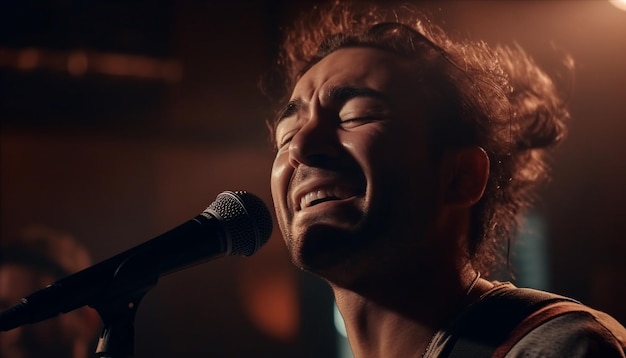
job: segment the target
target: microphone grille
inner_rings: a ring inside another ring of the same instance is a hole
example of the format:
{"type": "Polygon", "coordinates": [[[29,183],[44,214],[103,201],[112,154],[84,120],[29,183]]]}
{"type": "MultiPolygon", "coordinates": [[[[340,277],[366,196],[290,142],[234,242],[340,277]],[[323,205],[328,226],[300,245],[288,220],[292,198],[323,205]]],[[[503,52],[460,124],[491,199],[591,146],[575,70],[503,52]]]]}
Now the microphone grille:
{"type": "Polygon", "coordinates": [[[263,245],[269,240],[272,230],[272,220],[269,212],[266,206],[262,200],[256,196],[245,191],[226,191],[219,194],[214,202],[210,204],[206,211],[217,214],[223,223],[225,230],[231,241],[231,255],[240,255],[249,256],[253,254],[263,245]]]}

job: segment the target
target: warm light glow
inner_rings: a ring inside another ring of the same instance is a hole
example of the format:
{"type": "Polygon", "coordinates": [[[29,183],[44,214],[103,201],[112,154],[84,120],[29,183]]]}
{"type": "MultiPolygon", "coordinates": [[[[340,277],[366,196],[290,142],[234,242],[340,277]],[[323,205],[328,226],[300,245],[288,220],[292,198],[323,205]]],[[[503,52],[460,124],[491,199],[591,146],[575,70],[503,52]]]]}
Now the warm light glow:
{"type": "Polygon", "coordinates": [[[77,51],[72,53],[68,56],[67,63],[67,69],[70,74],[76,76],[84,75],[88,68],[88,59],[85,53],[81,51],[77,51]]]}
{"type": "Polygon", "coordinates": [[[242,301],[251,321],[263,332],[276,339],[286,341],[294,339],[297,335],[300,322],[298,296],[295,279],[289,272],[263,272],[255,271],[243,275],[240,288],[242,301]]]}
{"type": "Polygon", "coordinates": [[[609,0],[609,2],[619,9],[622,10],[626,11],[626,0],[609,0]]]}
{"type": "Polygon", "coordinates": [[[181,61],[163,59],[144,56],[118,53],[88,52],[81,50],[76,50],[68,52],[50,51],[38,48],[13,49],[0,47],[0,67],[16,68],[25,71],[42,70],[66,72],[74,76],[80,76],[93,73],[112,76],[141,78],[151,80],[160,80],[173,83],[181,81],[183,74],[183,67],[181,61]]]}
{"type": "Polygon", "coordinates": [[[30,70],[34,69],[38,66],[40,59],[40,52],[36,49],[32,48],[28,48],[23,50],[18,53],[16,67],[25,70],[30,70]]]}

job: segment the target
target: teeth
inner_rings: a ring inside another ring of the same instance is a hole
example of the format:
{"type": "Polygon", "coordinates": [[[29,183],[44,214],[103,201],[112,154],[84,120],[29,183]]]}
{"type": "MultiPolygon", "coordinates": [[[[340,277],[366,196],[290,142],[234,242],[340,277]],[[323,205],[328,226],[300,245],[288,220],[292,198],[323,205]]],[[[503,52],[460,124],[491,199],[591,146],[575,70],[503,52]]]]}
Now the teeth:
{"type": "Polygon", "coordinates": [[[327,199],[338,199],[340,200],[349,197],[349,195],[341,192],[337,187],[332,189],[325,189],[313,191],[308,193],[301,198],[300,203],[300,208],[304,208],[310,206],[316,201],[327,199]]]}

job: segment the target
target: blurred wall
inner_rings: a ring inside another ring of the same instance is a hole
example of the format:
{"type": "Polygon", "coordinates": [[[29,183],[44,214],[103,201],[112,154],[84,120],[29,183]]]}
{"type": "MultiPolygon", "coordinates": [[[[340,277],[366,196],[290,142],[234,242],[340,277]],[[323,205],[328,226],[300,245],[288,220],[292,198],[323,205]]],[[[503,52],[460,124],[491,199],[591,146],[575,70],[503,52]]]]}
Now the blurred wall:
{"type": "MultiPolygon", "coordinates": [[[[3,236],[29,223],[43,223],[69,231],[85,242],[98,261],[145,241],[199,214],[221,191],[244,189],[261,196],[270,207],[269,173],[273,155],[263,121],[271,112],[256,85],[260,75],[267,69],[274,54],[280,25],[298,6],[277,0],[216,2],[201,1],[117,2],[7,2],[0,11],[0,111],[1,231],[3,236]],[[152,78],[65,70],[51,67],[33,68],[16,66],[18,54],[25,48],[39,48],[57,62],[80,50],[86,56],[111,53],[136,56],[179,66],[172,77],[152,78]]],[[[569,138],[554,156],[553,179],[537,209],[547,220],[551,289],[606,310],[625,322],[626,277],[624,203],[626,199],[625,129],[626,97],[626,14],[603,1],[495,2],[462,1],[458,2],[422,2],[424,9],[459,36],[506,44],[519,43],[550,71],[557,71],[559,50],[572,54],[577,64],[575,83],[571,96],[572,116],[569,138]]],[[[332,356],[335,348],[330,295],[317,280],[296,272],[290,264],[277,229],[268,245],[253,257],[221,259],[162,278],[141,304],[137,319],[136,356],[299,357],[332,356]]]]}

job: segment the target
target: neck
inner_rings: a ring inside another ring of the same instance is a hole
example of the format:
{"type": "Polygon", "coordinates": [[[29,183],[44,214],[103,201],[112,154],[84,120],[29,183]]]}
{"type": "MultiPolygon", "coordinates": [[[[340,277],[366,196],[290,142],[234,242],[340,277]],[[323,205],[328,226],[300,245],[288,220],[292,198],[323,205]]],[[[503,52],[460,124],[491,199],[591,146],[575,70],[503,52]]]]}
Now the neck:
{"type": "MultiPolygon", "coordinates": [[[[349,339],[355,358],[380,357],[420,357],[426,349],[431,339],[436,332],[447,325],[467,304],[467,291],[477,278],[477,272],[468,264],[460,270],[453,270],[446,272],[427,270],[421,277],[414,277],[410,280],[404,279],[385,280],[383,284],[379,283],[374,287],[369,287],[356,291],[336,286],[331,284],[338,307],[345,321],[349,339]]],[[[486,280],[472,289],[472,296],[485,288],[486,280]]]]}

